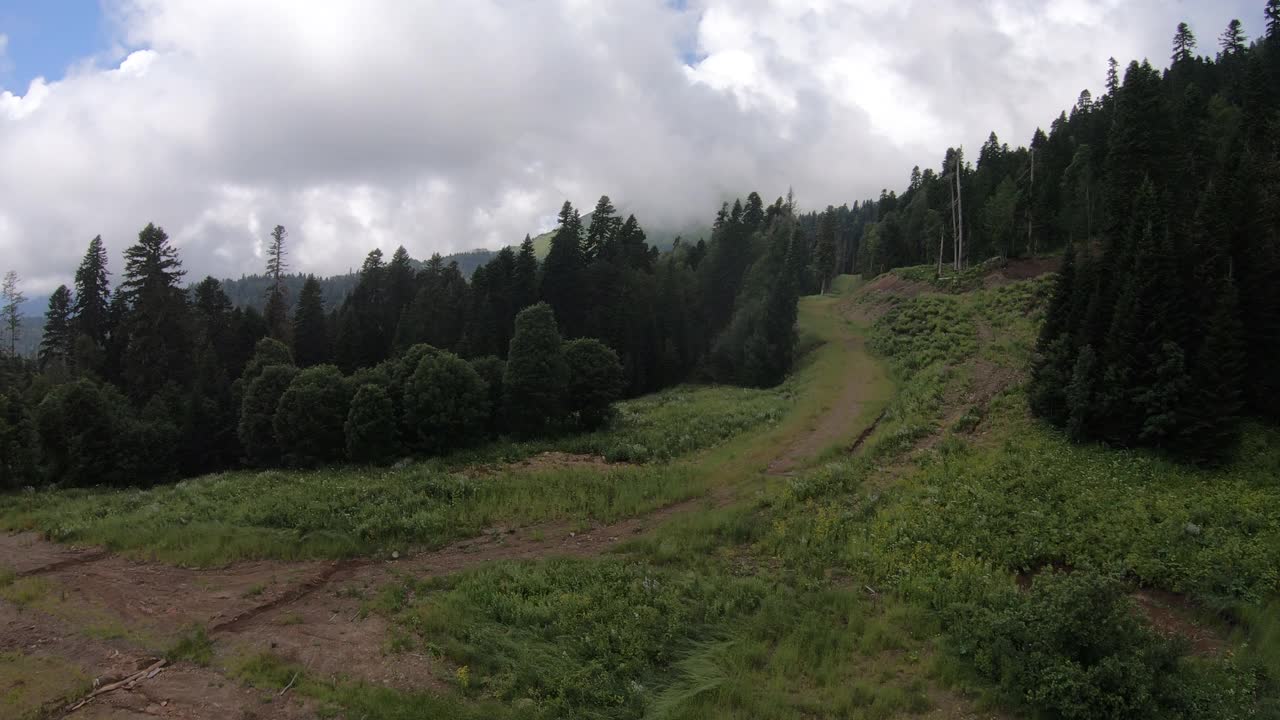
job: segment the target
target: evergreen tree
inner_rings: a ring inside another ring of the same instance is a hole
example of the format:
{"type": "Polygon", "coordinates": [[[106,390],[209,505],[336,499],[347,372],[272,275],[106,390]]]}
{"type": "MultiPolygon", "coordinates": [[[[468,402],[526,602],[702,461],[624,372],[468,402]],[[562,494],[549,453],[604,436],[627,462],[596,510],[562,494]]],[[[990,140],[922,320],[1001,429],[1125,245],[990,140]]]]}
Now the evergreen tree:
{"type": "Polygon", "coordinates": [[[1078,291],[1076,287],[1075,258],[1074,246],[1068,243],[1040,332],[1031,369],[1031,378],[1028,394],[1030,407],[1036,414],[1059,426],[1066,424],[1068,414],[1066,394],[1066,385],[1070,382],[1075,361],[1072,340],[1076,330],[1072,325],[1073,298],[1078,291]]]}
{"type": "Polygon", "coordinates": [[[564,355],[568,373],[564,406],[567,411],[575,415],[581,427],[588,430],[600,427],[608,420],[613,403],[621,398],[623,387],[623,368],[616,352],[594,338],[580,338],[564,343],[564,355]]]}
{"type": "Polygon", "coordinates": [[[586,264],[582,246],[582,223],[578,213],[567,200],[559,213],[559,226],[552,238],[550,248],[542,268],[542,276],[540,284],[542,299],[549,305],[565,336],[574,337],[583,333],[585,322],[582,295],[584,273],[586,264]]]}
{"type": "Polygon", "coordinates": [[[537,302],[539,296],[538,281],[538,262],[534,246],[530,237],[527,235],[521,244],[515,259],[515,269],[513,279],[513,306],[516,313],[537,302]]]}
{"type": "Polygon", "coordinates": [[[321,288],[314,275],[308,275],[300,293],[293,320],[294,354],[299,367],[307,368],[327,362],[330,356],[330,345],[321,288]]]}
{"type": "Polygon", "coordinates": [[[1264,10],[1264,14],[1266,23],[1266,39],[1273,40],[1280,35],[1280,0],[1267,0],[1264,10]]]}
{"type": "Polygon", "coordinates": [[[415,284],[415,274],[412,261],[407,251],[403,246],[399,246],[394,252],[391,259],[386,268],[387,280],[388,306],[387,310],[388,316],[387,321],[388,327],[394,327],[400,316],[413,300],[416,293],[415,284]]]}
{"type": "Polygon", "coordinates": [[[275,439],[285,464],[294,467],[307,467],[340,459],[344,455],[345,447],[344,424],[348,417],[350,398],[348,386],[339,370],[333,365],[320,365],[297,372],[279,399],[272,421],[275,439]]]}
{"type": "Polygon", "coordinates": [[[1237,19],[1232,19],[1219,39],[1220,49],[1219,59],[1223,59],[1237,56],[1243,53],[1245,49],[1246,37],[1244,33],[1242,23],[1237,19]]]}
{"type": "Polygon", "coordinates": [[[38,361],[41,369],[48,371],[55,368],[66,369],[72,356],[73,342],[73,333],[71,313],[72,299],[67,287],[63,284],[50,296],[48,308],[46,312],[43,336],[38,353],[38,361]]]}
{"type": "Polygon", "coordinates": [[[819,293],[825,293],[831,278],[835,270],[835,208],[829,205],[827,209],[820,217],[817,232],[814,262],[819,284],[819,293]]]}
{"type": "Polygon", "coordinates": [[[239,439],[247,460],[251,465],[264,466],[274,464],[280,460],[280,449],[275,436],[274,417],[281,398],[288,389],[298,371],[292,365],[274,364],[262,368],[260,372],[245,388],[237,431],[239,439]]]}
{"type": "Polygon", "coordinates": [[[23,316],[20,307],[26,299],[19,287],[19,277],[15,271],[9,270],[4,276],[0,284],[0,300],[4,301],[0,309],[0,330],[4,330],[3,344],[0,348],[11,357],[17,357],[17,348],[18,342],[21,337],[23,316]]]}
{"type": "Polygon", "coordinates": [[[1217,282],[1217,297],[1212,317],[1206,328],[1207,332],[1192,370],[1191,397],[1183,406],[1185,422],[1175,449],[1183,456],[1211,464],[1222,462],[1230,457],[1239,440],[1241,415],[1244,405],[1242,398],[1245,368],[1244,333],[1240,322],[1235,287],[1229,278],[1217,282]]]}
{"type": "Polygon", "coordinates": [[[76,271],[74,281],[74,303],[73,313],[75,330],[78,334],[89,337],[98,348],[105,349],[111,329],[109,309],[110,303],[110,294],[108,282],[107,253],[100,235],[93,238],[80,265],[76,271]]]}
{"type": "Polygon", "coordinates": [[[488,390],[484,381],[472,366],[452,353],[440,352],[423,358],[405,386],[404,405],[406,424],[412,431],[411,439],[416,446],[426,451],[437,453],[475,443],[482,435],[482,430],[489,417],[488,390]]]}
{"type": "Polygon", "coordinates": [[[189,360],[189,343],[187,294],[178,284],[184,274],[177,253],[163,229],[149,224],[139,233],[138,242],[125,252],[126,265],[121,290],[128,309],[122,325],[127,339],[122,360],[122,377],[130,397],[140,403],[152,397],[164,383],[172,381],[182,385],[186,378],[189,360]]]}
{"type": "Polygon", "coordinates": [[[615,216],[616,210],[607,195],[602,195],[599,199],[592,214],[591,224],[583,240],[582,253],[584,263],[589,263],[603,255],[608,255],[616,233],[621,224],[621,220],[615,216]]]}
{"type": "Polygon", "coordinates": [[[1078,354],[1065,393],[1067,416],[1066,428],[1069,437],[1076,441],[1083,441],[1089,437],[1090,424],[1094,414],[1096,371],[1096,355],[1091,345],[1085,345],[1078,354]]]}
{"type": "Polygon", "coordinates": [[[1171,59],[1173,64],[1176,65],[1181,62],[1190,62],[1194,57],[1194,52],[1196,45],[1195,37],[1187,23],[1183,22],[1178,24],[1173,41],[1173,48],[1171,59]]]}
{"type": "Polygon", "coordinates": [[[1118,61],[1112,56],[1108,61],[1108,68],[1105,85],[1110,96],[1114,97],[1118,91],[1119,87],[1118,61]]]}
{"type": "Polygon", "coordinates": [[[564,413],[562,401],[568,378],[568,369],[564,357],[561,339],[551,307],[545,303],[539,303],[521,311],[516,319],[514,336],[511,342],[503,383],[505,392],[504,407],[508,424],[516,432],[527,435],[535,434],[560,421],[564,413]]]}
{"type": "Polygon", "coordinates": [[[357,389],[351,401],[348,415],[344,424],[346,454],[348,459],[357,463],[382,463],[393,459],[399,451],[398,430],[394,405],[385,388],[375,384],[364,384],[357,389]]]}
{"type": "Polygon", "coordinates": [[[37,477],[38,446],[33,422],[20,395],[0,393],[0,490],[12,490],[28,484],[35,484],[37,477]]]}
{"type": "Polygon", "coordinates": [[[283,225],[278,225],[273,228],[267,250],[267,262],[266,273],[271,282],[264,311],[264,316],[272,337],[283,341],[288,338],[288,308],[284,278],[286,267],[284,241],[288,234],[283,225]]]}

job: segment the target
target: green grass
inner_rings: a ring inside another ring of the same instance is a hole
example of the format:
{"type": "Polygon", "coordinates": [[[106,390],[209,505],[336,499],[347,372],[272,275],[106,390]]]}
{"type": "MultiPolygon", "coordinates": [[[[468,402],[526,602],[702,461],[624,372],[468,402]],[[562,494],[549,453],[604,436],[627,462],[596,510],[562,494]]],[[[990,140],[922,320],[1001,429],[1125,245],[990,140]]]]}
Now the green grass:
{"type": "Polygon", "coordinates": [[[27,652],[0,652],[0,717],[15,720],[38,720],[54,716],[53,711],[62,709],[66,703],[84,695],[91,687],[90,680],[80,668],[55,657],[27,652]]]}
{"type": "Polygon", "coordinates": [[[675,458],[711,448],[752,429],[777,425],[794,402],[791,385],[770,390],[685,386],[621,404],[616,421],[605,431],[542,442],[492,446],[398,469],[343,467],[304,472],[278,470],[229,472],[147,489],[71,489],[7,495],[0,499],[0,528],[37,530],[53,540],[97,544],[128,554],[191,565],[213,565],[239,559],[273,558],[286,559],[342,557],[415,547],[436,547],[494,526],[569,520],[610,522],[696,496],[707,490],[706,479],[675,458]],[[524,459],[546,449],[601,455],[617,460],[650,461],[643,465],[618,464],[603,472],[594,468],[565,468],[531,471],[506,467],[503,461],[524,459]]]}

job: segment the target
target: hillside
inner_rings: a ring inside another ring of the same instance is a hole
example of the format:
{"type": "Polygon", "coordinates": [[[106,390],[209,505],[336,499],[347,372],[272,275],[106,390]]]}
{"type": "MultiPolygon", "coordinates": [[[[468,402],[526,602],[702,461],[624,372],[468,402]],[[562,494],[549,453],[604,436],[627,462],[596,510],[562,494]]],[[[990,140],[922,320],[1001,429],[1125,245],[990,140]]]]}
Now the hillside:
{"type": "MultiPolygon", "coordinates": [[[[1249,427],[1245,451],[1226,468],[1194,471],[1146,453],[1075,446],[1025,412],[1028,359],[1054,280],[1015,265],[984,270],[963,287],[936,285],[913,270],[836,282],[843,295],[802,300],[799,326],[808,354],[798,373],[775,391],[684,387],[627,403],[610,429],[580,439],[495,447],[378,473],[319,472],[230,473],[131,495],[53,491],[3,498],[0,524],[80,545],[105,545],[145,563],[52,544],[29,533],[2,537],[15,561],[0,609],[23,607],[24,642],[40,643],[41,656],[18,660],[14,669],[44,682],[4,700],[18,713],[78,695],[77,677],[100,675],[107,650],[101,640],[59,640],[100,626],[121,628],[115,665],[168,652],[168,672],[141,685],[197,718],[209,685],[244,688],[218,696],[230,709],[269,706],[273,717],[300,717],[316,711],[374,719],[425,707],[449,717],[735,717],[733,707],[772,717],[1100,717],[1118,704],[1126,717],[1246,717],[1275,700],[1280,669],[1275,644],[1280,492],[1269,479],[1280,465],[1276,428],[1249,427]],[[374,500],[396,496],[394,513],[374,500]],[[54,635],[63,622],[83,629],[54,635]],[[212,566],[196,572],[167,564],[212,566]],[[199,507],[200,525],[185,522],[199,507]]],[[[112,693],[96,702],[122,712],[138,701],[131,693],[112,693]]]]}

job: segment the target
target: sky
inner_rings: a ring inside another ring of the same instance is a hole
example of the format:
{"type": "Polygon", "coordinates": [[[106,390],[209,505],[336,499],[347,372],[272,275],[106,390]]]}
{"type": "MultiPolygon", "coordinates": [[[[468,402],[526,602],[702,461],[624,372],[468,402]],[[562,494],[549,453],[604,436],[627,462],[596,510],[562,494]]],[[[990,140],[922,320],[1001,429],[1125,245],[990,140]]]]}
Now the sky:
{"type": "Polygon", "coordinates": [[[267,233],[276,223],[288,227],[291,269],[329,275],[357,267],[369,249],[404,246],[416,257],[480,247],[500,247],[547,228],[565,199],[587,211],[602,193],[650,226],[678,226],[713,216],[721,201],[756,190],[769,200],[793,188],[803,208],[849,203],[905,186],[912,166],[937,167],[949,145],[976,149],[992,130],[1011,145],[1024,144],[1087,88],[1100,93],[1108,56],[1166,64],[1174,27],[1186,19],[1209,54],[1230,18],[1241,18],[1251,37],[1262,29],[1262,0],[895,0],[470,0],[466,2],[373,0],[0,0],[0,271],[17,270],[28,295],[42,295],[70,280],[90,238],[101,233],[118,274],[121,253],[148,221],[163,226],[179,248],[190,279],[260,272],[267,233]]]}

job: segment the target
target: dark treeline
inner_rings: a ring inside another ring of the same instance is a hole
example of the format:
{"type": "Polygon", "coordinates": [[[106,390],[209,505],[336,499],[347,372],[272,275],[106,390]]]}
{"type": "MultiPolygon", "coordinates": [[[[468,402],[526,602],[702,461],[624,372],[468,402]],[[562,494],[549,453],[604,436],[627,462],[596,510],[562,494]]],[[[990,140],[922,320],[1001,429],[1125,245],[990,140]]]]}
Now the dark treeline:
{"type": "MultiPolygon", "coordinates": [[[[222,279],[222,288],[234,306],[239,307],[251,306],[262,312],[275,278],[265,274],[253,274],[234,279],[222,279]]],[[[325,307],[338,307],[352,291],[359,279],[359,274],[353,270],[348,273],[317,278],[325,307]]],[[[456,262],[463,275],[469,277],[475,269],[491,260],[497,251],[478,249],[445,255],[442,260],[446,264],[456,262]]],[[[287,298],[297,298],[309,275],[302,273],[286,273],[284,277],[287,298]]],[[[415,270],[422,268],[422,261],[413,260],[415,270]]]]}
{"type": "Polygon", "coordinates": [[[319,280],[309,276],[294,290],[288,268],[288,233],[279,225],[271,232],[261,305],[236,306],[220,281],[210,277],[186,288],[180,257],[162,229],[149,224],[126,251],[119,282],[113,285],[102,238],[93,239],[70,287],[60,287],[50,298],[38,360],[32,363],[10,354],[0,360],[0,487],[51,481],[66,484],[142,484],[245,465],[305,467],[340,461],[387,462],[408,454],[433,454],[503,434],[523,437],[596,428],[607,420],[614,400],[694,378],[754,385],[777,384],[793,364],[797,294],[814,270],[806,267],[811,240],[798,232],[791,203],[779,199],[768,207],[754,194],[720,210],[709,242],[680,243],[664,254],[649,245],[636,218],[617,216],[607,196],[600,199],[587,225],[566,201],[546,259],[539,263],[531,241],[496,252],[467,279],[457,259],[415,262],[402,247],[386,260],[379,249],[369,253],[340,306],[329,307],[319,280]]]}

